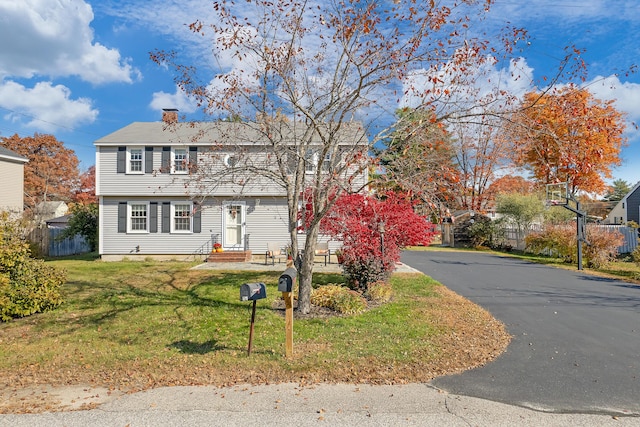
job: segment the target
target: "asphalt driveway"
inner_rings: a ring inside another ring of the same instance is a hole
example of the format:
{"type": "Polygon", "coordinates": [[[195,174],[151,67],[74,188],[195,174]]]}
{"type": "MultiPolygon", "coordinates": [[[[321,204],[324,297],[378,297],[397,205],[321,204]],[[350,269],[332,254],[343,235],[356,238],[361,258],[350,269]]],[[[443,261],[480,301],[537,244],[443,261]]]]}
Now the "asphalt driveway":
{"type": "Polygon", "coordinates": [[[506,352],[495,361],[486,366],[457,375],[439,378],[433,381],[434,386],[452,393],[488,399],[546,411],[627,414],[640,415],[640,286],[590,275],[531,263],[510,257],[476,252],[405,251],[402,256],[403,262],[437,280],[451,289],[485,308],[505,324],[513,339],[506,352]]]}

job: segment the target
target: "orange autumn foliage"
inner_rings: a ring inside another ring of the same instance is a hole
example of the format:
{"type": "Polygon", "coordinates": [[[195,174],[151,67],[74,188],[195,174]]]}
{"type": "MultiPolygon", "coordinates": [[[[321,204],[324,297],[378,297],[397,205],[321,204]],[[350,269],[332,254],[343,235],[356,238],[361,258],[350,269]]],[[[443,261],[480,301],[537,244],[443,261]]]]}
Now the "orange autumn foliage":
{"type": "Polygon", "coordinates": [[[595,98],[588,90],[570,85],[556,91],[542,94],[533,92],[525,95],[523,108],[514,118],[515,125],[509,128],[510,135],[515,145],[515,159],[517,164],[528,169],[539,183],[568,182],[573,195],[578,189],[587,192],[599,193],[606,189],[605,179],[612,177],[610,168],[621,164],[620,152],[627,140],[623,137],[624,125],[624,116],[614,108],[611,101],[606,102],[595,98]]]}
{"type": "Polygon", "coordinates": [[[65,148],[62,142],[57,140],[53,135],[35,133],[33,137],[20,137],[17,133],[10,137],[0,137],[0,145],[29,159],[24,168],[24,204],[27,209],[32,209],[40,202],[53,200],[70,201],[78,186],[78,160],[73,150],[65,148]]]}

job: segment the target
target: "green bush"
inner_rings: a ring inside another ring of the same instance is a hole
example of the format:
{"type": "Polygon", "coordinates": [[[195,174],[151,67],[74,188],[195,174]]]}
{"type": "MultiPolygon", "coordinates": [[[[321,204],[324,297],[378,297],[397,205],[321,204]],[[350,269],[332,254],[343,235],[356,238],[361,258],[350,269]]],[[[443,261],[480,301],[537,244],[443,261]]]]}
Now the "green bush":
{"type": "Polygon", "coordinates": [[[60,288],[66,279],[65,273],[51,266],[45,264],[44,261],[31,258],[29,247],[24,238],[20,224],[16,221],[11,219],[4,213],[0,217],[0,320],[7,321],[17,317],[22,317],[54,308],[62,304],[63,300],[60,288]]]}
{"type": "Polygon", "coordinates": [[[315,305],[329,308],[344,314],[358,314],[364,312],[367,308],[367,302],[359,293],[339,285],[325,285],[312,290],[311,299],[311,303],[315,305]]]}

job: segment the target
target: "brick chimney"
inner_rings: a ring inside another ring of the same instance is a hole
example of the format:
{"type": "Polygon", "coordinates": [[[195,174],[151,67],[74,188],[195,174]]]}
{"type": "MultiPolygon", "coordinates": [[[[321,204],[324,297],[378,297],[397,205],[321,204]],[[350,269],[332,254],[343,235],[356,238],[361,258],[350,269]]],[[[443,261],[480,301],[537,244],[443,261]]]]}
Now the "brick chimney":
{"type": "Polygon", "coordinates": [[[162,117],[162,121],[167,124],[174,123],[178,122],[178,109],[168,108],[167,109],[163,109],[162,117]]]}

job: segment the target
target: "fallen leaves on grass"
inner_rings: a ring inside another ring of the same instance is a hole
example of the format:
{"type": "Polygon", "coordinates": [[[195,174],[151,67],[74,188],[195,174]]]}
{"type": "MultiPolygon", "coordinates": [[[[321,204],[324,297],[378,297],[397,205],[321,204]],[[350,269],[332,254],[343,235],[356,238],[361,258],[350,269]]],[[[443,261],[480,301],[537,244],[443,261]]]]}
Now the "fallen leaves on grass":
{"type": "MultiPolygon", "coordinates": [[[[435,351],[409,362],[397,361],[382,363],[373,356],[365,357],[345,363],[337,363],[329,369],[322,362],[302,373],[285,369],[282,363],[273,364],[263,371],[242,368],[217,370],[206,364],[198,365],[182,362],[180,358],[138,361],[121,365],[109,370],[79,369],[72,371],[51,366],[43,367],[35,364],[18,372],[0,371],[0,384],[8,384],[0,389],[0,413],[19,413],[87,409],[99,405],[101,400],[90,391],[74,398],[74,402],[60,398],[64,390],[73,387],[76,392],[79,386],[86,385],[88,389],[102,387],[115,393],[130,392],[165,386],[192,386],[205,385],[228,386],[242,384],[264,384],[286,382],[296,382],[302,384],[326,383],[383,384],[399,384],[427,382],[438,376],[456,373],[486,364],[502,353],[510,341],[506,328],[485,310],[442,286],[436,286],[434,290],[435,294],[422,300],[422,314],[439,333],[433,339],[432,345],[435,351]],[[75,402],[85,402],[79,405],[75,402]]],[[[331,344],[326,343],[298,343],[295,350],[305,354],[331,344]]],[[[326,310],[318,315],[327,316],[326,310]]],[[[103,392],[104,399],[111,398],[103,392]]]]}

